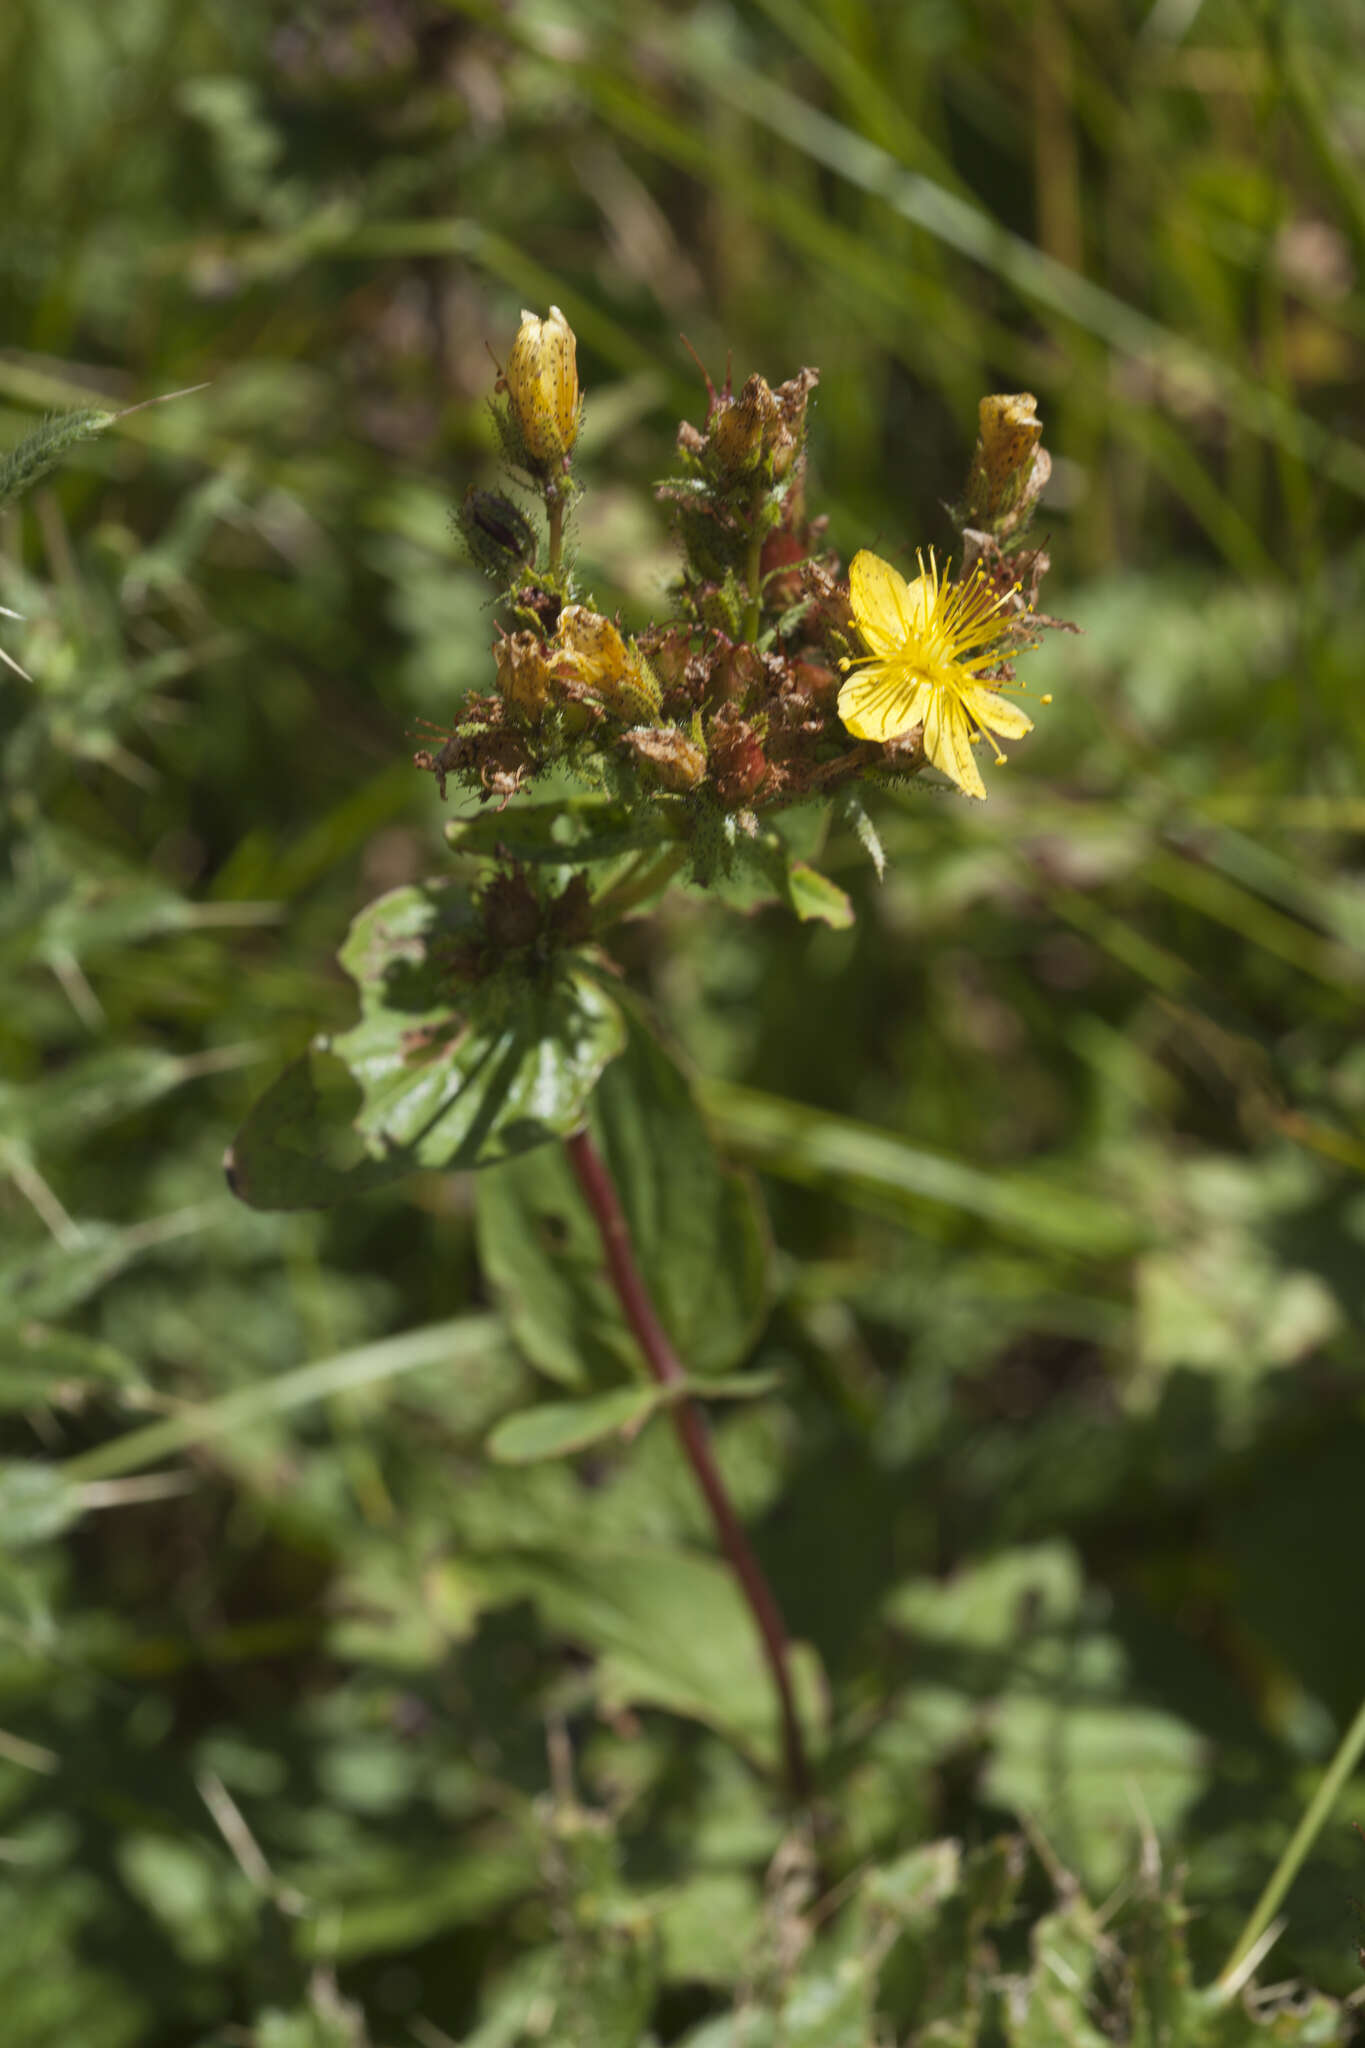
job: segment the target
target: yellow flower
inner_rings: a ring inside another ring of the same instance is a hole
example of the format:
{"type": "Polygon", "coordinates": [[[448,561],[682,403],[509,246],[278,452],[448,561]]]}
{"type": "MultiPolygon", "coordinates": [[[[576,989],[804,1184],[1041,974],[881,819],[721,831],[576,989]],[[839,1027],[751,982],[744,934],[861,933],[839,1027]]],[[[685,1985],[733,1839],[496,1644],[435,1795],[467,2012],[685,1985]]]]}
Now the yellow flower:
{"type": "Polygon", "coordinates": [[[1004,596],[995,595],[981,575],[955,584],[941,576],[931,549],[927,570],[923,554],[918,555],[920,575],[910,584],[889,564],[864,549],[850,563],[850,594],[854,619],[870,655],[842,666],[857,669],[841,686],[837,710],[847,729],[858,738],[885,743],[922,724],[925,756],[967,794],[984,800],[986,791],[971,749],[976,732],[984,735],[999,761],[1005,759],[992,735],[1019,738],[1033,729],[1028,716],[978,677],[1007,658],[1001,643],[1015,626],[1004,596]]]}
{"type": "Polygon", "coordinates": [[[574,448],[581,414],[576,359],[576,337],[559,308],[552,306],[547,320],[524,310],[504,379],[513,412],[528,456],[543,469],[557,466],[574,448]]]}

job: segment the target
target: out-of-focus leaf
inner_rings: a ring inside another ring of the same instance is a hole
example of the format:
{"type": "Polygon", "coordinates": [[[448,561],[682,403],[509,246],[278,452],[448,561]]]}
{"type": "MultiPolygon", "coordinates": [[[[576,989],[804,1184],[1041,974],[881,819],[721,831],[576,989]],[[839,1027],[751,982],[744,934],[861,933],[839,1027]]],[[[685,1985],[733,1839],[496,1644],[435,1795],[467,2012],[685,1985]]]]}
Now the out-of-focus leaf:
{"type": "MultiPolygon", "coordinates": [[[[530,1597],[552,1628],[598,1654],[598,1689],[607,1705],[647,1704],[708,1723],[772,1769],[781,1755],[772,1681],[761,1653],[753,1619],[725,1565],[701,1555],[641,1546],[629,1551],[551,1552],[491,1555],[479,1560],[479,1573],[490,1590],[504,1598],[530,1597]]],[[[818,1686],[808,1651],[793,1659],[807,1725],[814,1726],[818,1686]]]]}
{"type": "Polygon", "coordinates": [[[92,1388],[124,1387],[142,1384],[142,1376],[136,1363],[116,1347],[51,1324],[28,1320],[13,1325],[0,1325],[0,1410],[17,1411],[50,1402],[70,1403],[92,1388]]]}
{"type": "Polygon", "coordinates": [[[984,1777],[996,1804],[1035,1816],[1062,1856],[1095,1886],[1115,1882],[1133,1853],[1134,1789],[1156,1828],[1173,1829],[1206,1785],[1208,1748],[1198,1732],[1172,1713],[1130,1698],[1125,1655],[1088,1601],[1080,1563],[1068,1545],[1056,1543],[1009,1551],[943,1581],[921,1580],[897,1590],[888,1607],[940,1679],[977,1704],[979,1734],[990,1746],[984,1777]]]}
{"type": "Polygon", "coordinates": [[[786,894],[791,907],[802,922],[819,921],[839,930],[850,928],[855,919],[854,907],[848,894],[806,862],[792,860],[786,872],[786,894]]]}
{"type": "MultiPolygon", "coordinates": [[[[684,1077],[644,1027],[631,1022],[626,1051],[608,1069],[593,1099],[589,1121],[623,1205],[639,1267],[657,1312],[686,1370],[701,1377],[722,1373],[742,1360],[754,1341],[766,1303],[767,1261],[762,1221],[751,1185],[722,1168],[684,1077]]],[[[479,1241],[485,1267],[504,1299],[510,1324],[530,1359],[551,1377],[575,1387],[641,1370],[636,1346],[606,1278],[598,1232],[562,1152],[504,1166],[481,1177],[478,1190],[479,1241]]]]}
{"type": "Polygon", "coordinates": [[[74,1062],[54,1074],[24,1088],[0,1085],[0,1126],[36,1150],[82,1140],[101,1127],[145,1107],[208,1069],[209,1062],[182,1058],[155,1048],[129,1045],[99,1051],[74,1062]]]}
{"type": "Polygon", "coordinates": [[[623,1387],[579,1400],[541,1403],[504,1419],[491,1434],[485,1447],[494,1459],[511,1465],[571,1455],[615,1435],[628,1441],[658,1409],[685,1398],[751,1400],[772,1392],[780,1385],[780,1374],[756,1372],[700,1379],[692,1377],[668,1385],[623,1387]]]}
{"type": "Polygon", "coordinates": [[[78,1520],[82,1509],[78,1492],[62,1471],[51,1464],[8,1462],[0,1464],[0,1550],[20,1550],[56,1537],[78,1520]]]}
{"type": "Polygon", "coordinates": [[[767,1171],[806,1184],[828,1187],[850,1201],[905,1215],[925,1201],[975,1214],[1010,1236],[1089,1256],[1112,1256],[1131,1247],[1141,1234],[1141,1220],[1102,1189],[1088,1190],[1060,1179],[1016,1169],[990,1172],[915,1146],[882,1130],[751,1089],[710,1081],[700,1086],[701,1101],[726,1142],[767,1171]]]}
{"type": "Polygon", "coordinates": [[[68,1245],[54,1241],[0,1258],[0,1327],[46,1321],[69,1312],[103,1288],[116,1275],[161,1244],[204,1227],[207,1220],[206,1210],[189,1210],[124,1229],[93,1221],[75,1224],[76,1241],[68,1245]]]}
{"type": "Polygon", "coordinates": [[[464,854],[479,854],[534,864],[580,865],[618,858],[625,854],[667,843],[650,814],[633,813],[623,804],[595,798],[577,798],[560,802],[520,803],[506,812],[482,810],[469,817],[452,819],[446,826],[446,838],[454,851],[464,854]]]}
{"type": "Polygon", "coordinates": [[[571,1455],[608,1437],[619,1436],[644,1422],[665,1397],[663,1388],[637,1385],[574,1401],[543,1403],[507,1418],[493,1431],[486,1445],[490,1455],[503,1463],[518,1464],[571,1455]]]}

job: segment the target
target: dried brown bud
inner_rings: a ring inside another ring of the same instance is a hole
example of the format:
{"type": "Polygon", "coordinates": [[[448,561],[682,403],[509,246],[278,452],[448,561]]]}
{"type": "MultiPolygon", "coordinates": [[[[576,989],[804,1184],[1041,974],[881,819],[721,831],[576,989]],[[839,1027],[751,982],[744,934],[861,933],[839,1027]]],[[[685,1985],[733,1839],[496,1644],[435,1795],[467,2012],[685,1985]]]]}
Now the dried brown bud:
{"type": "Polygon", "coordinates": [[[834,670],[821,664],[798,658],[789,663],[787,672],[791,690],[798,695],[817,702],[833,701],[841,680],[834,670]]]}
{"type": "Polygon", "coordinates": [[[737,478],[755,469],[772,450],[773,441],[782,422],[778,403],[765,379],[756,374],[747,381],[738,397],[720,403],[710,426],[710,448],[717,471],[726,478],[737,478]]]}
{"type": "Polygon", "coordinates": [[[717,636],[719,652],[712,668],[711,696],[718,701],[742,701],[766,682],[766,671],[762,654],[749,642],[730,643],[722,636],[717,636]]]}
{"type": "Polygon", "coordinates": [[[699,786],[706,774],[707,758],[705,748],[677,727],[647,728],[637,727],[622,735],[622,744],[664,789],[677,793],[685,793],[699,786]]]}
{"type": "Polygon", "coordinates": [[[1022,528],[1051,473],[1051,458],[1041,446],[1042,425],[1036,414],[1036,399],[1031,393],[985,396],[979,404],[979,435],[967,484],[964,505],[965,522],[1003,537],[1022,528]]]}
{"type": "Polygon", "coordinates": [[[717,719],[711,730],[711,772],[717,792],[727,809],[734,809],[746,804],[763,783],[769,772],[769,764],[753,727],[743,719],[717,719]]]}

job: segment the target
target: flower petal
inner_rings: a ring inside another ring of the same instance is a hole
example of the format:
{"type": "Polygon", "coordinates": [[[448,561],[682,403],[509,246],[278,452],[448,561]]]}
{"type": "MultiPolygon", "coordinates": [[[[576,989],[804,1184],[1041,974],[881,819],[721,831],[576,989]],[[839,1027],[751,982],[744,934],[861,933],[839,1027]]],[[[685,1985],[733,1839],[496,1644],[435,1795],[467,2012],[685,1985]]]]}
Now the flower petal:
{"type": "Polygon", "coordinates": [[[933,696],[924,724],[924,747],[927,758],[968,795],[985,800],[986,790],[972,752],[967,718],[960,703],[938,691],[933,696]]]}
{"type": "Polygon", "coordinates": [[[883,742],[900,736],[926,717],[932,692],[928,683],[906,662],[874,662],[849,677],[840,688],[837,711],[847,730],[859,739],[883,742]]]}
{"type": "Polygon", "coordinates": [[[1022,709],[997,693],[982,687],[967,689],[963,694],[967,709],[978,724],[1002,736],[1013,739],[1022,737],[1033,729],[1033,722],[1022,709]]]}
{"type": "Polygon", "coordinates": [[[851,607],[863,640],[874,654],[885,657],[901,652],[922,615],[922,606],[912,610],[909,585],[894,567],[867,549],[854,556],[849,569],[851,607]]]}

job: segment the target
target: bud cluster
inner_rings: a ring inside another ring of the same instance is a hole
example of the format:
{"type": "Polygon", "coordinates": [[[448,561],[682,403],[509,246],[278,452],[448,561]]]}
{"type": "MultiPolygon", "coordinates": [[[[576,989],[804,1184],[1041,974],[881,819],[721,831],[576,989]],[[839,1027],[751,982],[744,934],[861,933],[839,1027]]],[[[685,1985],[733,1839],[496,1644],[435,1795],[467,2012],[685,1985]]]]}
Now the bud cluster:
{"type": "MultiPolygon", "coordinates": [[[[736,392],[707,378],[704,425],[682,424],[677,439],[681,472],[656,489],[672,516],[683,562],[671,614],[632,637],[579,593],[564,551],[564,512],[575,488],[571,466],[581,413],[574,334],[557,308],[544,320],[526,313],[498,387],[505,453],[544,501],[546,546],[528,514],[503,492],[470,489],[456,519],[471,556],[497,587],[511,617],[492,647],[497,694],[471,696],[444,745],[416,756],[419,765],[503,806],[540,775],[564,769],[641,817],[654,810],[656,840],[678,848],[678,863],[703,882],[762,837],[762,814],[858,781],[915,776],[931,761],[971,796],[986,793],[970,752],[974,742],[1025,733],[1032,722],[998,693],[1013,686],[1011,659],[1039,619],[1034,606],[1047,555],[1016,546],[1050,471],[1032,396],[984,398],[977,446],[959,514],[965,581],[951,582],[930,555],[914,583],[866,551],[856,558],[852,588],[805,503],[806,427],[818,373],[808,367],[775,388],[755,374],[736,392]]],[[[525,880],[508,887],[508,903],[525,899],[525,880]]]]}

